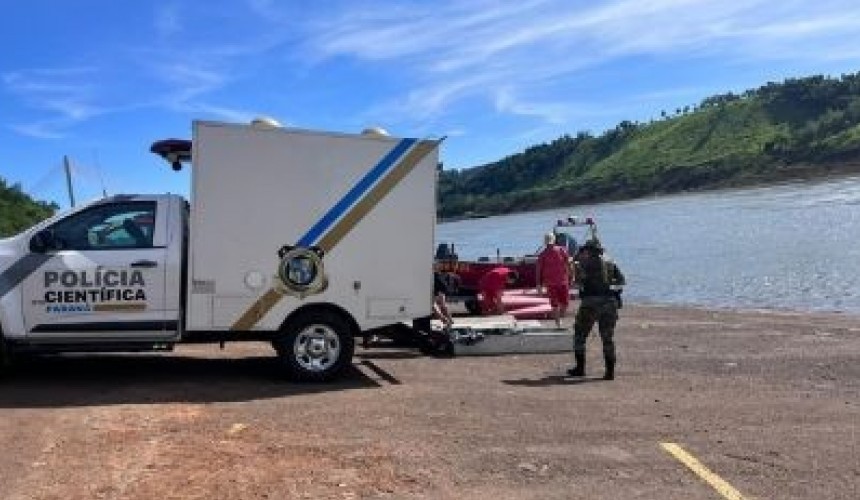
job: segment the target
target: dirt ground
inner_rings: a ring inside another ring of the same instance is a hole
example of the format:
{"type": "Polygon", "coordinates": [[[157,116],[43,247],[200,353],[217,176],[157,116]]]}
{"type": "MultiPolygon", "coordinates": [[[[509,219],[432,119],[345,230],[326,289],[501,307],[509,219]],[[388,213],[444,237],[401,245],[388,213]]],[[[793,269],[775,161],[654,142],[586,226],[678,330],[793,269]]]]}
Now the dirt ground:
{"type": "Polygon", "coordinates": [[[378,498],[473,499],[720,499],[721,495],[660,447],[660,443],[675,442],[749,499],[860,499],[860,318],[842,315],[714,311],[656,307],[625,307],[617,334],[620,351],[617,381],[603,382],[599,340],[589,341],[589,378],[578,380],[563,377],[572,355],[564,354],[432,359],[410,350],[358,349],[354,369],[340,382],[315,386],[281,381],[265,344],[184,347],[169,355],[73,356],[32,361],[0,385],[0,498],[5,499],[335,499],[378,498]]]}

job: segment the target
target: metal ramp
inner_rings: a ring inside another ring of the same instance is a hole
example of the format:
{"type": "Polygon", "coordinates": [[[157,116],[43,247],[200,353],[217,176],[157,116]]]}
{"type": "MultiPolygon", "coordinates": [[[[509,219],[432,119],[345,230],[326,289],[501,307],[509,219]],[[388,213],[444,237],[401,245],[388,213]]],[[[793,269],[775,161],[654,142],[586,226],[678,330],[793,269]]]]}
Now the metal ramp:
{"type": "MultiPolygon", "coordinates": [[[[554,325],[548,326],[538,320],[517,320],[508,314],[500,316],[468,317],[455,317],[451,332],[454,354],[458,356],[469,355],[537,354],[542,353],[572,352],[573,336],[571,329],[557,329],[554,325]]],[[[442,323],[434,321],[433,328],[442,330],[442,323]]]]}

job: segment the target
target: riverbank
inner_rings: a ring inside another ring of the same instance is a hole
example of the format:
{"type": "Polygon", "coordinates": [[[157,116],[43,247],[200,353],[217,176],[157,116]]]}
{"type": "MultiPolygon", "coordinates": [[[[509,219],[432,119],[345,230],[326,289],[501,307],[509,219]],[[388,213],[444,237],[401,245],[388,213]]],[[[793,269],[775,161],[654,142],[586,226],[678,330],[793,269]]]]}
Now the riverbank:
{"type": "Polygon", "coordinates": [[[563,376],[571,354],[433,359],[409,350],[358,350],[354,370],[343,381],[326,385],[291,384],[277,379],[269,347],[260,344],[230,345],[223,352],[207,346],[184,346],[169,355],[96,356],[51,358],[31,363],[0,384],[0,478],[6,500],[120,498],[247,499],[251,498],[600,499],[632,498],[711,499],[719,494],[660,446],[675,442],[748,498],[799,499],[854,499],[860,492],[860,450],[857,438],[860,404],[860,317],[847,315],[713,310],[656,306],[628,306],[622,310],[617,336],[620,353],[617,381],[602,382],[599,340],[589,341],[589,377],[580,381],[563,376]]]}
{"type": "Polygon", "coordinates": [[[477,215],[467,214],[438,218],[438,223],[442,224],[496,216],[523,214],[570,207],[579,205],[598,206],[608,203],[625,202],[647,199],[654,200],[666,197],[695,193],[729,192],[743,189],[776,187],[788,184],[807,183],[815,184],[860,176],[860,162],[850,161],[819,164],[788,164],[763,172],[746,172],[742,175],[721,180],[714,183],[689,189],[663,190],[631,196],[623,194],[609,193],[597,198],[587,198],[561,203],[548,204],[538,201],[532,206],[509,212],[488,212],[477,215]]]}

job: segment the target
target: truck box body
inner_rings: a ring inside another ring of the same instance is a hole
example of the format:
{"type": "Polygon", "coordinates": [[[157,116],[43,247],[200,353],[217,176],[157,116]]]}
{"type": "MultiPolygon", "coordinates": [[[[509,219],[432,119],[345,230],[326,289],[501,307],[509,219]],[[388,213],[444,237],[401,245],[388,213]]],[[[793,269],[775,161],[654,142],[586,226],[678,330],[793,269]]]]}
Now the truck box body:
{"type": "MultiPolygon", "coordinates": [[[[373,171],[401,141],[386,137],[324,133],[197,122],[194,127],[191,205],[187,330],[228,330],[265,290],[277,282],[278,250],[285,245],[295,245],[327,215],[318,232],[330,231],[339,219],[349,215],[357,203],[374,195],[373,189],[395,167],[398,159],[373,171]]],[[[365,214],[359,218],[336,245],[322,258],[329,284],[324,292],[301,299],[287,295],[252,328],[276,331],[292,310],[308,302],[326,302],[340,305],[350,313],[363,330],[431,314],[432,296],[432,252],[435,222],[435,181],[437,158],[435,151],[425,157],[365,214]]]]}

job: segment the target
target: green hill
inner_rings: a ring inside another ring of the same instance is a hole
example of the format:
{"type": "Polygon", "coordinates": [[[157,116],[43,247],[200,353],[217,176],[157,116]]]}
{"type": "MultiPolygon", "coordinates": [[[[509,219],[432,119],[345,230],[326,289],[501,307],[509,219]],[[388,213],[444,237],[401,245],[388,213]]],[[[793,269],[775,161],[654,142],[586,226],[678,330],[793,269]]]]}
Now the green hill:
{"type": "Polygon", "coordinates": [[[439,216],[453,217],[477,213],[494,214],[664,193],[775,181],[799,177],[821,176],[834,171],[860,172],[860,73],[835,78],[818,76],[773,83],[739,94],[731,93],[709,97],[696,106],[680,108],[673,114],[651,123],[624,122],[598,136],[585,132],[563,136],[547,144],[538,145],[494,163],[457,171],[443,171],[439,183],[439,216]]]}
{"type": "Polygon", "coordinates": [[[23,193],[19,185],[8,186],[5,180],[0,177],[0,237],[5,237],[15,234],[37,222],[50,216],[58,209],[58,205],[38,202],[23,193]]]}

